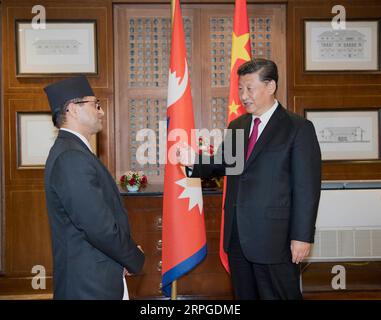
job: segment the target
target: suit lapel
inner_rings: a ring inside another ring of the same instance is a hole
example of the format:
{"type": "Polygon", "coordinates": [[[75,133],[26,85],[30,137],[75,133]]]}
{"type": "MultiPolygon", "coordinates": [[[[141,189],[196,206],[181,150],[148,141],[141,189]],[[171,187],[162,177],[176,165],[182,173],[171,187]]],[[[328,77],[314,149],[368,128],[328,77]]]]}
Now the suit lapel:
{"type": "Polygon", "coordinates": [[[248,145],[249,136],[250,132],[250,128],[252,121],[252,116],[251,114],[247,114],[244,118],[242,127],[244,128],[244,158],[245,156],[247,151],[248,145]]]}
{"type": "Polygon", "coordinates": [[[110,183],[112,186],[116,194],[117,192],[118,196],[120,192],[118,188],[114,179],[108,170],[102,162],[96,155],[92,153],[92,155],[96,161],[97,161],[104,171],[106,175],[109,179],[110,183]]]}
{"type": "MultiPolygon", "coordinates": [[[[284,112],[283,107],[279,104],[273,115],[271,117],[265,128],[261,134],[255,145],[253,150],[249,158],[246,162],[245,164],[245,168],[250,165],[250,163],[254,161],[271,139],[278,130],[281,121],[280,121],[283,117],[284,116],[284,112]]],[[[246,151],[246,146],[245,148],[245,153],[246,151]]]]}

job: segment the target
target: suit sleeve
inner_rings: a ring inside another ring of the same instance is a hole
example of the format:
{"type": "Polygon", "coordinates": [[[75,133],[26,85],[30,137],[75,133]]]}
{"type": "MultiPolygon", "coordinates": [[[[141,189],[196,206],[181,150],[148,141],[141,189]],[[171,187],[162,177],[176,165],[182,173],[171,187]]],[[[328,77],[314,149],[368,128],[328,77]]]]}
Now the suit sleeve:
{"type": "Polygon", "coordinates": [[[315,225],[320,197],[321,187],[321,154],[320,149],[313,124],[309,121],[305,121],[299,129],[296,135],[295,141],[292,150],[292,162],[291,166],[292,174],[292,202],[290,239],[295,240],[312,243],[314,242],[315,225]]]}
{"type": "MultiPolygon", "coordinates": [[[[224,138],[224,141],[218,149],[216,155],[211,157],[210,156],[200,155],[197,162],[194,166],[192,170],[186,170],[187,175],[190,177],[199,177],[203,178],[218,177],[227,175],[227,169],[228,167],[232,168],[236,166],[237,157],[236,148],[236,143],[234,144],[236,137],[235,131],[230,124],[224,138]],[[233,156],[236,160],[229,164],[226,162],[226,158],[232,160],[233,156]],[[230,141],[231,143],[226,146],[225,141],[230,141]]],[[[242,146],[242,152],[243,150],[243,144],[242,146]]]]}
{"type": "Polygon", "coordinates": [[[71,150],[64,153],[56,160],[51,178],[55,191],[60,199],[66,212],[72,222],[79,230],[83,231],[90,244],[126,268],[130,273],[138,273],[144,264],[144,254],[138,249],[131,236],[128,228],[121,227],[107,203],[110,200],[105,198],[100,185],[102,182],[99,177],[96,168],[86,155],[78,151],[71,150]]]}
{"type": "Polygon", "coordinates": [[[187,169],[187,172],[186,170],[188,176],[194,178],[207,178],[219,176],[224,176],[225,174],[225,165],[223,164],[218,164],[214,163],[214,157],[203,156],[201,155],[200,154],[198,164],[194,165],[192,170],[187,169]]]}

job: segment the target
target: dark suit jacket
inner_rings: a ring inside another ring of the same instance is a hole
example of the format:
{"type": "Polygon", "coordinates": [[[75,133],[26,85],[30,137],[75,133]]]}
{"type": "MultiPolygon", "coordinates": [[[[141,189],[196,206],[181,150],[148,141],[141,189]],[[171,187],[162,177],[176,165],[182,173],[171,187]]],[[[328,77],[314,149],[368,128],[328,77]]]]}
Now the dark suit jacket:
{"type": "Polygon", "coordinates": [[[46,163],[45,174],[45,190],[51,231],[54,265],[53,278],[55,299],[123,299],[123,286],[122,277],[124,266],[130,273],[136,273],[140,271],[144,262],[144,254],[139,250],[131,237],[127,214],[123,206],[116,183],[106,168],[78,137],[68,132],[60,130],[57,138],[50,152],[46,163]]]}
{"type": "MultiPolygon", "coordinates": [[[[321,154],[314,128],[311,122],[297,115],[286,110],[280,104],[273,114],[259,138],[250,157],[244,166],[243,172],[239,175],[228,176],[225,203],[224,250],[228,251],[234,216],[236,214],[239,237],[242,249],[247,259],[256,263],[272,264],[289,261],[291,257],[290,246],[290,240],[296,240],[313,243],[314,238],[315,226],[321,186],[321,154]]],[[[194,166],[192,177],[206,177],[225,174],[226,164],[215,164],[199,164],[194,166]]],[[[245,154],[246,152],[252,114],[245,114],[231,122],[229,126],[233,133],[233,151],[236,146],[235,141],[236,129],[244,129],[245,154]]]]}

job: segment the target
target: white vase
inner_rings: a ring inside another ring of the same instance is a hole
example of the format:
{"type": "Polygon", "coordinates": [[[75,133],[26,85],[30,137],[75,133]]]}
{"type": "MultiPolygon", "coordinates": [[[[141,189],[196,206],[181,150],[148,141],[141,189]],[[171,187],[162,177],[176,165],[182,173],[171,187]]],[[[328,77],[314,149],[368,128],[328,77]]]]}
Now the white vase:
{"type": "Polygon", "coordinates": [[[139,190],[139,186],[135,185],[127,185],[127,188],[129,192],[137,192],[139,190]]]}

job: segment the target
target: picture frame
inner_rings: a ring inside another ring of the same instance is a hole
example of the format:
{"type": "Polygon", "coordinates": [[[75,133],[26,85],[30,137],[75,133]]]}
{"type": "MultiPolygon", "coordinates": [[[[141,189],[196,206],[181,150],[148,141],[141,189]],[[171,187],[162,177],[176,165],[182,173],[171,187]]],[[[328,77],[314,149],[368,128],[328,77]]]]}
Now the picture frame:
{"type": "Polygon", "coordinates": [[[345,29],[332,29],[331,20],[324,21],[304,20],[304,63],[305,71],[380,71],[380,35],[380,24],[378,20],[346,21],[345,29]]]}
{"type": "MultiPolygon", "coordinates": [[[[57,137],[59,130],[53,125],[51,113],[47,112],[17,112],[17,164],[18,168],[44,168],[49,152],[57,137]]],[[[92,150],[96,155],[98,151],[97,144],[97,136],[93,135],[91,139],[90,144],[92,150]]]]}
{"type": "Polygon", "coordinates": [[[376,160],[380,159],[380,125],[381,113],[379,109],[367,110],[339,110],[315,109],[313,110],[305,110],[305,117],[313,123],[319,143],[323,160],[376,160]]]}
{"type": "Polygon", "coordinates": [[[46,29],[34,29],[30,21],[16,21],[15,25],[16,43],[16,76],[37,76],[75,74],[81,74],[94,75],[98,73],[97,34],[97,29],[96,20],[86,20],[84,21],[46,21],[46,29]]]}

